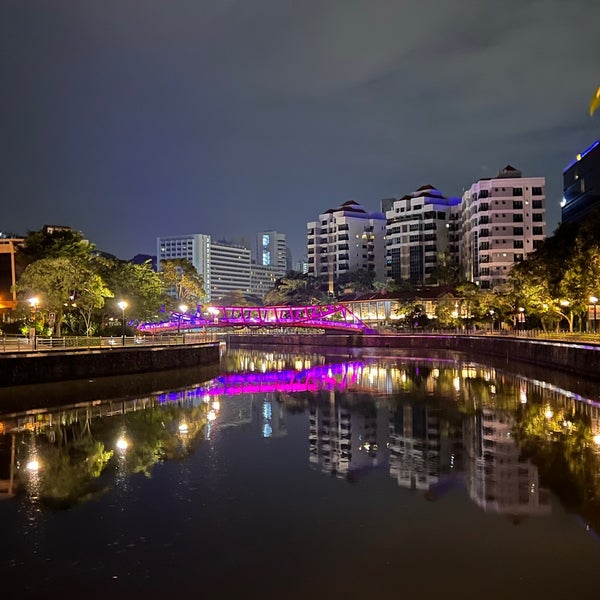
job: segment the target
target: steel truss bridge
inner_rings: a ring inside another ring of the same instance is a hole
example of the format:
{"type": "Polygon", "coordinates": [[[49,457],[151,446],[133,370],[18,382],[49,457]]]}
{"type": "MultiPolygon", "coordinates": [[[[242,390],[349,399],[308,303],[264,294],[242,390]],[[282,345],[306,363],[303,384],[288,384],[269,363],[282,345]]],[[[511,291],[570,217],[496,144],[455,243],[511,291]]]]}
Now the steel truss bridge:
{"type": "Polygon", "coordinates": [[[169,321],[158,323],[145,323],[138,326],[139,332],[155,334],[203,330],[207,328],[302,328],[332,330],[363,333],[375,332],[369,327],[346,306],[339,304],[329,305],[291,306],[245,307],[210,306],[205,313],[200,311],[193,314],[173,312],[169,321]]]}

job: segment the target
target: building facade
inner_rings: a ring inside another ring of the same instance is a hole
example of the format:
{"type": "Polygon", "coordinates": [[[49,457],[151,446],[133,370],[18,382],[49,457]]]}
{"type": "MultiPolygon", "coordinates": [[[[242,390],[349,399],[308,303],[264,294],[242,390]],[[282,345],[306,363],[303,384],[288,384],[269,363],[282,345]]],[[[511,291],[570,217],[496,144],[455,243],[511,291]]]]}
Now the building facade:
{"type": "Polygon", "coordinates": [[[157,239],[157,265],[160,272],[162,261],[174,259],[186,259],[192,264],[203,278],[206,295],[206,302],[220,302],[227,293],[240,290],[245,294],[250,292],[250,250],[244,247],[223,242],[214,242],[208,234],[192,234],[190,235],[161,237],[157,239]]]}
{"type": "Polygon", "coordinates": [[[4,313],[5,310],[10,310],[16,308],[17,304],[16,289],[15,290],[16,276],[15,254],[18,246],[24,242],[22,238],[3,237],[0,234],[0,312],[4,313]]]}
{"type": "Polygon", "coordinates": [[[581,223],[594,209],[600,209],[600,141],[595,141],[592,145],[577,156],[563,171],[563,199],[561,203],[561,218],[563,223],[581,223]]]}
{"type": "Polygon", "coordinates": [[[211,248],[211,236],[203,234],[189,234],[191,235],[157,237],[157,270],[161,272],[161,264],[163,260],[185,259],[189,261],[196,269],[199,274],[203,277],[205,290],[207,297],[207,302],[211,301],[211,286],[212,282],[210,258],[211,248]]]}
{"type": "Polygon", "coordinates": [[[382,208],[386,208],[386,219],[387,277],[400,281],[407,281],[414,285],[426,283],[430,279],[438,264],[441,254],[448,254],[457,259],[457,247],[455,241],[451,241],[451,210],[460,203],[460,198],[446,198],[437,189],[430,185],[421,186],[416,192],[392,201],[388,199],[382,201],[382,208]]]}
{"type": "Polygon", "coordinates": [[[274,269],[281,276],[291,269],[288,264],[288,252],[285,234],[274,231],[263,231],[257,235],[256,254],[256,264],[274,269]]]}
{"type": "Polygon", "coordinates": [[[464,193],[460,208],[460,232],[459,261],[466,279],[475,283],[483,289],[492,288],[505,282],[513,265],[535,250],[546,237],[545,177],[523,177],[520,171],[509,165],[500,171],[496,177],[477,181],[464,193]]]}
{"type": "Polygon", "coordinates": [[[375,272],[375,280],[384,281],[386,276],[385,261],[385,216],[378,212],[368,212],[359,204],[354,201],[349,201],[336,208],[327,210],[319,216],[319,220],[307,223],[307,239],[308,275],[328,282],[330,292],[333,292],[334,283],[340,275],[359,270],[375,272]]]}
{"type": "Polygon", "coordinates": [[[212,242],[210,246],[210,269],[211,275],[210,302],[221,303],[227,294],[236,291],[241,291],[245,294],[251,293],[250,281],[251,251],[245,247],[221,242],[217,243],[212,242]]]}

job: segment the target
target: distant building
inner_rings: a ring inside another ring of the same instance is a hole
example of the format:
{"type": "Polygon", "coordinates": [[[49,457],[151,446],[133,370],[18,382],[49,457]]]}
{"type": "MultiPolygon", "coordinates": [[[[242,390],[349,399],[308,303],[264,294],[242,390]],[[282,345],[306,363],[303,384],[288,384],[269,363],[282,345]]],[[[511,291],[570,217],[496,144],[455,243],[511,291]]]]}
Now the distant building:
{"type": "Polygon", "coordinates": [[[509,165],[499,172],[496,178],[478,180],[464,193],[460,207],[460,263],[466,279],[475,283],[484,290],[506,282],[511,267],[536,249],[546,236],[545,177],[523,177],[520,171],[509,165]]]}
{"type": "Polygon", "coordinates": [[[53,225],[44,225],[42,229],[43,233],[47,235],[52,235],[56,233],[67,232],[73,231],[72,230],[71,226],[53,225]]]}
{"type": "Polygon", "coordinates": [[[447,253],[457,259],[458,249],[456,245],[450,243],[451,224],[451,210],[460,203],[460,198],[445,198],[438,189],[430,185],[424,185],[415,192],[392,201],[388,200],[382,201],[382,207],[386,206],[387,277],[400,281],[407,281],[414,285],[426,283],[437,267],[440,254],[447,253]]]}
{"type": "Polygon", "coordinates": [[[163,260],[184,259],[189,261],[196,269],[199,274],[203,276],[205,289],[207,296],[207,302],[211,301],[211,284],[212,284],[210,259],[211,239],[210,235],[200,234],[192,234],[188,235],[157,237],[157,270],[161,271],[161,264],[163,260]]]}
{"type": "Polygon", "coordinates": [[[285,234],[274,231],[263,231],[257,235],[256,254],[256,264],[274,268],[280,276],[284,275],[289,270],[288,261],[288,252],[285,234]]]}
{"type": "Polygon", "coordinates": [[[271,290],[275,287],[276,282],[281,276],[281,275],[279,270],[270,266],[265,266],[252,263],[250,266],[250,294],[262,298],[271,290]]]}
{"type": "Polygon", "coordinates": [[[142,264],[149,263],[153,270],[157,271],[157,257],[154,255],[141,254],[137,254],[131,259],[131,263],[140,265],[142,264]]]}
{"type": "Polygon", "coordinates": [[[319,216],[319,220],[307,223],[308,274],[328,282],[330,292],[333,292],[335,280],[341,275],[353,271],[362,270],[374,272],[377,280],[384,281],[386,274],[385,239],[385,216],[379,212],[367,212],[364,207],[354,201],[349,201],[336,208],[327,210],[319,216]]]}
{"type": "Polygon", "coordinates": [[[562,213],[561,217],[563,223],[580,223],[595,209],[600,208],[600,141],[595,141],[592,145],[577,156],[563,171],[563,200],[561,204],[562,213]]]}
{"type": "Polygon", "coordinates": [[[210,302],[221,302],[226,295],[234,291],[241,291],[245,294],[250,294],[250,276],[251,254],[250,250],[242,246],[232,245],[225,242],[210,242],[210,302]]]}

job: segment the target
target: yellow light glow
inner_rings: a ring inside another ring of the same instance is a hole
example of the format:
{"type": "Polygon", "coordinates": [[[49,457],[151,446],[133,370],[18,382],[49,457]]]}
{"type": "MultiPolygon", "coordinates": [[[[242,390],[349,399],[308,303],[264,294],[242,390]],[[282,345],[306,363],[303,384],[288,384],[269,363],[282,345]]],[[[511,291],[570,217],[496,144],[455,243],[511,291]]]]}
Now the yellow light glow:
{"type": "Polygon", "coordinates": [[[40,464],[38,460],[33,459],[26,464],[26,469],[31,472],[36,472],[40,469],[40,464]]]}
{"type": "Polygon", "coordinates": [[[116,444],[116,448],[119,450],[124,451],[129,447],[129,443],[128,442],[125,438],[122,437],[117,440],[116,444]]]}

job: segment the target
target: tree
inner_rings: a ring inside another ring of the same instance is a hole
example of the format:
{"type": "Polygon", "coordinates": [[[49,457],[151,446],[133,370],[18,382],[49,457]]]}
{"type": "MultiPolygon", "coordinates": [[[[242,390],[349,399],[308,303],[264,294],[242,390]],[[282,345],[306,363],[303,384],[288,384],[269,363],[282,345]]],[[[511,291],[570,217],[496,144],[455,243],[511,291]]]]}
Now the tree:
{"type": "MultiPolygon", "coordinates": [[[[32,296],[40,297],[40,309],[48,313],[55,313],[55,329],[57,337],[61,335],[61,328],[66,311],[71,311],[77,308],[77,298],[82,297],[82,309],[85,314],[93,304],[93,308],[102,307],[105,297],[110,297],[110,291],[106,287],[101,277],[95,275],[89,267],[83,266],[76,260],[65,257],[40,259],[30,264],[23,273],[17,285],[17,293],[21,302],[32,296]]],[[[86,325],[86,331],[89,327],[89,319],[86,325]]]]}
{"type": "Polygon", "coordinates": [[[248,299],[245,293],[241,290],[234,290],[225,294],[222,299],[220,303],[224,306],[242,307],[245,306],[256,306],[256,303],[248,299]]]}
{"type": "Polygon", "coordinates": [[[69,229],[67,230],[58,230],[48,234],[45,230],[29,231],[22,245],[17,249],[16,261],[23,270],[30,264],[41,259],[66,257],[84,264],[89,262],[94,246],[84,239],[80,232],[69,229]]]}
{"type": "Polygon", "coordinates": [[[74,291],[72,306],[77,309],[83,320],[85,327],[85,334],[90,335],[95,331],[92,322],[92,317],[95,310],[100,309],[104,306],[106,298],[113,297],[113,295],[99,275],[93,272],[89,271],[87,275],[87,279],[78,289],[74,291]]]}
{"type": "Polygon", "coordinates": [[[373,290],[373,286],[375,279],[375,272],[362,269],[351,271],[339,276],[337,282],[338,288],[355,293],[368,292],[373,290]]]}
{"type": "Polygon", "coordinates": [[[320,290],[318,281],[312,278],[307,275],[292,271],[285,276],[277,280],[274,288],[265,295],[264,304],[273,306],[290,305],[303,306],[301,305],[319,304],[330,301],[329,296],[320,290]]]}
{"type": "Polygon", "coordinates": [[[98,257],[93,260],[94,269],[99,273],[106,282],[112,293],[113,298],[124,299],[128,302],[128,313],[131,319],[141,321],[150,321],[156,319],[161,306],[165,304],[168,299],[162,277],[153,270],[149,261],[141,264],[136,264],[123,261],[98,257]]]}
{"type": "Polygon", "coordinates": [[[437,264],[430,276],[430,282],[439,285],[455,285],[459,283],[461,279],[460,267],[456,260],[447,252],[439,252],[437,255],[437,264]]]}
{"type": "Polygon", "coordinates": [[[163,282],[167,289],[172,289],[174,293],[171,303],[173,307],[181,303],[194,306],[203,302],[206,295],[203,277],[187,259],[171,259],[169,260],[161,261],[161,272],[163,282]]]}

